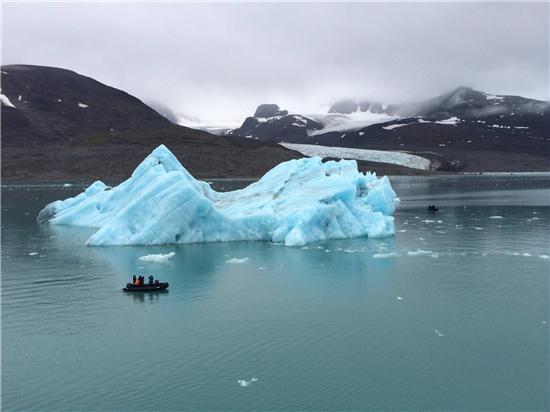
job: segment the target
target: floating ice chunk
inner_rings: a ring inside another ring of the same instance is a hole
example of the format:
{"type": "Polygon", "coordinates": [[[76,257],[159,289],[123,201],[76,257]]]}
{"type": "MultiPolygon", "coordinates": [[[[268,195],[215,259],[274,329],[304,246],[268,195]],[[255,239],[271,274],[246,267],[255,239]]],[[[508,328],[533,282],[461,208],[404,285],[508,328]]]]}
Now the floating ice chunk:
{"type": "Polygon", "coordinates": [[[70,183],[65,183],[64,182],[63,187],[69,187],[74,186],[70,183]]]}
{"type": "Polygon", "coordinates": [[[88,106],[87,104],[81,103],[79,101],[78,106],[78,107],[83,108],[87,108],[88,106]]]}
{"type": "Polygon", "coordinates": [[[258,381],[258,378],[254,377],[249,380],[239,380],[237,381],[241,387],[247,387],[251,384],[258,381]]]}
{"type": "Polygon", "coordinates": [[[233,264],[240,264],[245,263],[249,261],[249,258],[247,257],[243,258],[233,258],[226,261],[226,263],[233,264]]]}
{"type": "Polygon", "coordinates": [[[373,255],[373,258],[384,258],[395,257],[396,255],[396,253],[394,252],[389,252],[387,253],[378,253],[373,255]]]}
{"type": "Polygon", "coordinates": [[[548,255],[543,254],[538,256],[541,258],[546,259],[550,259],[550,256],[548,255]]]}
{"type": "Polygon", "coordinates": [[[266,270],[266,267],[261,266],[257,268],[259,269],[257,270],[262,270],[260,271],[266,270]]]}
{"type": "Polygon", "coordinates": [[[397,300],[402,301],[403,299],[403,297],[399,296],[397,296],[397,300]]]}
{"type": "Polygon", "coordinates": [[[501,219],[504,217],[497,215],[493,216],[488,217],[491,219],[501,219]]]}
{"type": "Polygon", "coordinates": [[[439,257],[439,254],[435,252],[426,250],[418,249],[415,251],[409,251],[407,252],[408,256],[422,256],[439,257]]]}
{"type": "Polygon", "coordinates": [[[175,256],[175,252],[170,252],[166,254],[152,254],[139,257],[139,260],[143,261],[156,262],[160,263],[165,262],[166,262],[174,256],[175,256]]]}
{"type": "Polygon", "coordinates": [[[483,230],[483,228],[481,227],[472,227],[476,230],[483,230]]]}
{"type": "Polygon", "coordinates": [[[38,255],[38,252],[32,252],[28,253],[29,256],[33,256],[38,255]]]}
{"type": "Polygon", "coordinates": [[[444,334],[437,330],[434,330],[434,332],[435,332],[437,336],[441,337],[445,336],[444,334]]]}
{"type": "Polygon", "coordinates": [[[144,245],[245,240],[265,240],[290,246],[300,246],[333,238],[374,237],[392,236],[394,232],[394,220],[392,216],[398,200],[387,177],[378,178],[375,174],[357,172],[357,162],[352,160],[328,161],[323,163],[319,157],[297,159],[279,164],[256,182],[243,189],[230,192],[216,192],[205,182],[195,180],[164,145],[160,145],[138,166],[129,179],[110,190],[104,183],[97,181],[76,197],[51,203],[42,210],[37,218],[38,222],[94,227],[99,228],[87,241],[87,245],[144,245]]]}
{"type": "Polygon", "coordinates": [[[533,256],[529,253],[525,252],[526,253],[522,253],[522,256],[527,257],[533,256]]]}
{"type": "Polygon", "coordinates": [[[402,229],[398,231],[398,232],[402,233],[407,232],[407,229],[402,229]]]}

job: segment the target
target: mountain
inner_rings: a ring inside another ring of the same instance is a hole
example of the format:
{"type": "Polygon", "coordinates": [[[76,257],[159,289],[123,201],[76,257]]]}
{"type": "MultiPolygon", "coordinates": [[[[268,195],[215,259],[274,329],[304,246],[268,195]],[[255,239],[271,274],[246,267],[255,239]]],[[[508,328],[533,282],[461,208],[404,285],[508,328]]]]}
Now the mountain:
{"type": "Polygon", "coordinates": [[[226,136],[259,139],[263,141],[300,141],[307,138],[308,132],[321,129],[324,126],[319,122],[313,119],[300,115],[289,114],[287,110],[280,110],[279,106],[275,104],[261,104],[255,111],[254,116],[246,118],[240,128],[228,132],[226,136]]]}
{"type": "Polygon", "coordinates": [[[160,102],[156,101],[149,101],[145,102],[148,106],[167,119],[172,123],[177,124],[179,124],[179,120],[175,113],[166,105],[160,102]]]}
{"type": "MultiPolygon", "coordinates": [[[[507,171],[550,171],[550,103],[518,96],[493,95],[465,87],[460,87],[450,92],[424,101],[399,104],[384,104],[368,101],[343,100],[331,105],[329,113],[307,116],[322,124],[320,128],[305,129],[306,133],[289,135],[286,130],[278,131],[274,128],[257,133],[255,127],[246,130],[250,138],[264,139],[269,134],[269,141],[300,143],[340,147],[401,151],[418,154],[433,160],[439,170],[468,172],[507,171]]],[[[266,127],[281,120],[267,118],[262,120],[266,127]]]]}
{"type": "Polygon", "coordinates": [[[298,157],[297,153],[272,144],[242,139],[228,139],[174,124],[138,99],[124,92],[72,71],[51,67],[24,65],[9,65],[1,67],[1,89],[2,175],[4,179],[92,179],[101,178],[116,180],[127,177],[142,159],[153,149],[162,143],[166,144],[193,174],[200,177],[260,176],[279,162],[298,157]]]}

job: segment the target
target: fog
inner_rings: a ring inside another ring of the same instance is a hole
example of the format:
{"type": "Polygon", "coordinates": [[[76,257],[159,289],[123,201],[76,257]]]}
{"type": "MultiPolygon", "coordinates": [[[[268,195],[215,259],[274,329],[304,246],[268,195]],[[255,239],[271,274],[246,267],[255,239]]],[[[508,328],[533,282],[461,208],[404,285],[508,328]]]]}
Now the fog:
{"type": "Polygon", "coordinates": [[[393,104],[427,98],[463,85],[496,94],[514,94],[549,100],[549,6],[547,2],[523,3],[202,3],[4,3],[2,19],[2,64],[35,64],[67,68],[128,92],[145,101],[159,102],[171,108],[179,117],[214,124],[238,124],[261,103],[275,103],[294,112],[311,113],[326,111],[330,103],[341,98],[368,98],[393,104]]]}

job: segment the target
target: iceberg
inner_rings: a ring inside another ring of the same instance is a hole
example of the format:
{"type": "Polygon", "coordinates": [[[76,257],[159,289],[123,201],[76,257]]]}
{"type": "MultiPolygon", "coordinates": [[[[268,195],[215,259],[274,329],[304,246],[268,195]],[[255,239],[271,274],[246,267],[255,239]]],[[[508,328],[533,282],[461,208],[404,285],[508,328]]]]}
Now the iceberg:
{"type": "Polygon", "coordinates": [[[127,180],[112,188],[97,180],[76,197],[51,202],[38,214],[37,221],[52,224],[94,227],[98,229],[86,242],[91,246],[128,245],[149,245],[246,240],[262,240],[292,246],[300,246],[329,239],[359,237],[384,237],[394,235],[394,220],[392,215],[399,200],[387,177],[378,178],[375,173],[359,173],[355,160],[323,161],[318,157],[296,159],[281,163],[272,169],[259,180],[243,189],[227,192],[217,192],[206,182],[196,180],[180,163],[167,147],[160,145],[139,165],[127,180]]]}

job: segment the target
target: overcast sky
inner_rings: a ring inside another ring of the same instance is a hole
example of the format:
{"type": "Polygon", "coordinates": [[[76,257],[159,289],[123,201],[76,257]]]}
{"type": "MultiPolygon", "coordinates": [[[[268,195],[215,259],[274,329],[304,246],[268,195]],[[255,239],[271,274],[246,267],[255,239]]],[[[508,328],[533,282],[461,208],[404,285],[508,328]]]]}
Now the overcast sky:
{"type": "Polygon", "coordinates": [[[162,3],[3,3],[2,64],[26,63],[68,68],[135,95],[142,99],[162,102],[179,114],[194,117],[210,123],[240,122],[261,103],[272,102],[296,112],[308,113],[321,112],[332,100],[348,97],[377,99],[388,103],[422,99],[464,85],[497,94],[517,94],[545,100],[549,99],[549,7],[547,2],[523,3],[265,3],[162,3]]]}

